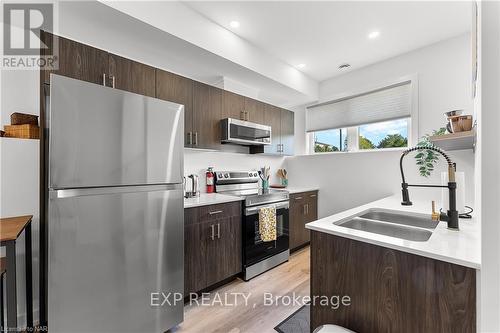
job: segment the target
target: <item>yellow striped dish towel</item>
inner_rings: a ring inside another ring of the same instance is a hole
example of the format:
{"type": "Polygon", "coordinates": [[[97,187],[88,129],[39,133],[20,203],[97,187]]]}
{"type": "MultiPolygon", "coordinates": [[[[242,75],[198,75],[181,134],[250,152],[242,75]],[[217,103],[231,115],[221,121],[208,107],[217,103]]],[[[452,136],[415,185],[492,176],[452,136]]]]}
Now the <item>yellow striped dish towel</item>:
{"type": "Polygon", "coordinates": [[[277,237],[276,232],[276,207],[266,207],[259,210],[259,230],[260,236],[262,241],[266,242],[271,241],[275,241],[277,237]]]}

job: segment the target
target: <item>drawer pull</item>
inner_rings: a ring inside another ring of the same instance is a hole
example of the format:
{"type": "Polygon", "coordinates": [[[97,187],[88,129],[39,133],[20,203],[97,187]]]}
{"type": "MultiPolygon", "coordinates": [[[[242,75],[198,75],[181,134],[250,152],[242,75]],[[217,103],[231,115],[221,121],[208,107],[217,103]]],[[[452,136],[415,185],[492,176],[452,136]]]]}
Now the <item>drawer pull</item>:
{"type": "Polygon", "coordinates": [[[316,197],[318,195],[314,194],[311,194],[310,197],[316,197]]]}
{"type": "Polygon", "coordinates": [[[211,211],[210,210],[209,215],[213,215],[222,213],[224,211],[222,210],[219,210],[215,211],[211,211]]]}
{"type": "Polygon", "coordinates": [[[295,200],[301,200],[304,198],[302,197],[296,197],[295,200]]]}
{"type": "Polygon", "coordinates": [[[217,238],[220,239],[220,223],[218,223],[217,226],[217,238]]]}

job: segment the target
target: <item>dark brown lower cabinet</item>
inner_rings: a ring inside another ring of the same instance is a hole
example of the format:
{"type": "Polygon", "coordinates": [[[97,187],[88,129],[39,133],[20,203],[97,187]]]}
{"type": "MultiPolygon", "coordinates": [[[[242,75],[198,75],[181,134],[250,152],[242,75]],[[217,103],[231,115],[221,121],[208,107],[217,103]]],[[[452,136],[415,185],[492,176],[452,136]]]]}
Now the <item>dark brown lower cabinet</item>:
{"type": "Polygon", "coordinates": [[[241,272],[242,263],[241,234],[241,202],[212,205],[185,209],[185,252],[184,256],[185,268],[184,276],[185,288],[185,296],[202,290],[237,274],[241,272]]]}
{"type": "Polygon", "coordinates": [[[336,308],[331,304],[322,306],[318,301],[311,306],[311,330],[323,324],[336,324],[360,333],[389,332],[421,333],[448,332],[476,332],[476,273],[474,269],[345,238],[319,232],[311,231],[311,297],[350,297],[350,305],[336,308]]]}
{"type": "Polygon", "coordinates": [[[289,246],[292,251],[301,247],[309,243],[310,239],[310,234],[309,230],[305,228],[305,224],[313,221],[317,219],[317,201],[318,191],[311,191],[309,192],[295,193],[290,196],[289,232],[290,242],[289,246]]]}

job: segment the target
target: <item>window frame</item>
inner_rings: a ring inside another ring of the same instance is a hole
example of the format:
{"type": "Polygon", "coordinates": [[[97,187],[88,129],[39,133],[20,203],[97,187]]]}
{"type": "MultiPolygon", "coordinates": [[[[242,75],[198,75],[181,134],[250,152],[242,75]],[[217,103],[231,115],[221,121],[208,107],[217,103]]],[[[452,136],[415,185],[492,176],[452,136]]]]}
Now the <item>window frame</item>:
{"type": "MultiPolygon", "coordinates": [[[[339,151],[325,152],[316,152],[315,149],[315,134],[316,132],[307,133],[305,134],[309,134],[309,147],[312,154],[317,154],[338,153],[345,152],[348,150],[342,150],[343,146],[343,142],[342,138],[346,136],[348,141],[349,139],[349,128],[341,128],[336,130],[341,130],[340,135],[340,140],[339,145],[340,143],[340,149],[339,151]],[[345,136],[343,133],[343,129],[347,130],[346,131],[345,136]]],[[[349,141],[348,143],[348,149],[349,147],[349,141]]],[[[323,132],[321,131],[316,131],[319,132],[323,132]]],[[[327,131],[329,130],[324,130],[327,131]]]]}
{"type": "MultiPolygon", "coordinates": [[[[328,97],[324,100],[332,100],[336,99],[347,98],[400,83],[410,81],[411,97],[411,104],[410,117],[408,117],[407,127],[408,139],[408,148],[414,145],[418,142],[419,135],[418,130],[418,115],[419,111],[418,96],[418,73],[409,75],[390,80],[380,82],[357,91],[350,91],[328,97]]],[[[359,149],[359,127],[361,125],[347,128],[347,150],[343,150],[334,152],[314,152],[314,132],[306,133],[308,144],[308,151],[310,155],[338,154],[341,153],[366,152],[379,152],[395,150],[405,150],[407,147],[383,148],[367,149],[359,149]]]]}

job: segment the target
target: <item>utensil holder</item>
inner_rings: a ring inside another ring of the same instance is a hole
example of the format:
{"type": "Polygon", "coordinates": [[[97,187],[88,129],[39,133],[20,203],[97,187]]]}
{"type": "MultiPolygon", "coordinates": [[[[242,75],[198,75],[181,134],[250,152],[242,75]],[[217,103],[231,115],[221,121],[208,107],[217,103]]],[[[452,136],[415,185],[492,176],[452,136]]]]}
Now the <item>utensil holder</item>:
{"type": "Polygon", "coordinates": [[[262,180],[262,188],[264,189],[268,189],[269,187],[269,180],[262,180]]]}

